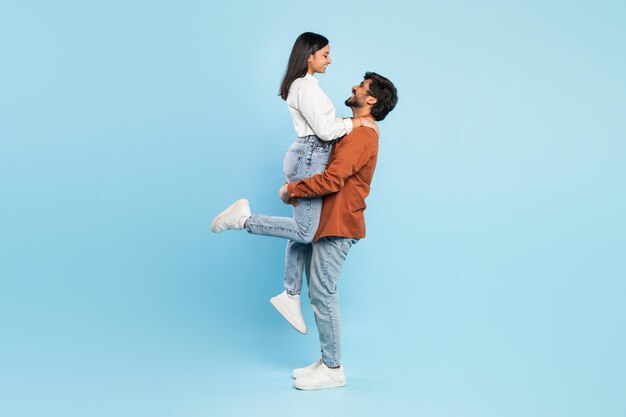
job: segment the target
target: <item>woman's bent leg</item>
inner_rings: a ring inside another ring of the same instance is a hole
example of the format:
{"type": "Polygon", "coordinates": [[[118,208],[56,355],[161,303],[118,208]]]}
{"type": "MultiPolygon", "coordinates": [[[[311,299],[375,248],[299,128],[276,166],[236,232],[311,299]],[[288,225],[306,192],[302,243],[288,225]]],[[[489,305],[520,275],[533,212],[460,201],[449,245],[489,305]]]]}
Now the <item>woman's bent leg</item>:
{"type": "MultiPolygon", "coordinates": [[[[311,242],[318,228],[322,209],[323,199],[319,198],[317,202],[313,199],[310,215],[306,222],[310,221],[310,231],[308,234],[309,239],[304,242],[300,241],[292,240],[287,243],[285,258],[284,289],[290,294],[300,294],[302,286],[305,260],[310,247],[307,243],[311,242]]],[[[326,167],[330,154],[332,148],[332,144],[328,142],[323,142],[313,136],[308,139],[308,147],[305,151],[297,169],[296,179],[287,177],[288,181],[311,177],[311,176],[322,172],[326,167]]],[[[292,167],[287,156],[284,165],[288,168],[292,167]]],[[[305,200],[300,199],[300,206],[305,200]]],[[[287,169],[284,174],[288,174],[287,169]]]]}
{"type": "MultiPolygon", "coordinates": [[[[253,215],[248,221],[247,230],[251,233],[281,237],[290,239],[287,245],[285,256],[284,292],[275,297],[271,301],[288,321],[302,333],[306,333],[306,325],[302,316],[300,298],[305,263],[310,249],[310,243],[313,239],[319,225],[323,202],[322,197],[312,199],[300,199],[298,206],[294,207],[294,217],[290,218],[253,215]]],[[[332,144],[320,141],[317,137],[312,136],[307,138],[299,139],[288,151],[284,161],[284,173],[288,182],[296,181],[322,172],[326,165],[332,148],[332,144]]]]}
{"type": "Polygon", "coordinates": [[[261,214],[253,214],[247,221],[246,229],[249,233],[253,234],[283,238],[295,241],[301,243],[310,243],[313,239],[318,227],[323,202],[323,198],[315,198],[311,199],[300,199],[298,206],[294,207],[293,212],[293,217],[287,217],[269,216],[261,214]]]}

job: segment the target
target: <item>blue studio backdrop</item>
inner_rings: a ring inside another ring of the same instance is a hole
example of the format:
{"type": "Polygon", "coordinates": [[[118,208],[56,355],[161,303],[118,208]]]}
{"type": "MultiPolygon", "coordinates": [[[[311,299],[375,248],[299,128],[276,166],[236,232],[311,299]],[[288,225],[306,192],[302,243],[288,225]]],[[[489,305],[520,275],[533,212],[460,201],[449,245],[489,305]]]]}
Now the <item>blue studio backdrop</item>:
{"type": "Polygon", "coordinates": [[[369,1],[268,2],[3,0],[0,4],[0,413],[5,417],[239,416],[478,416],[487,417],[624,416],[626,383],[626,266],[626,100],[625,7],[623,2],[369,1]],[[311,307],[304,305],[309,335],[298,335],[267,302],[281,290],[284,241],[234,232],[215,235],[208,232],[211,219],[237,198],[248,197],[255,212],[288,216],[291,210],[276,197],[282,178],[282,156],[295,137],[285,103],[276,95],[293,41],[303,31],[319,32],[330,38],[333,63],[319,80],[341,115],[351,115],[342,103],[367,69],[389,77],[399,89],[399,104],[381,125],[379,161],[366,213],[367,235],[349,254],[340,282],[346,388],[312,393],[293,390],[290,369],[313,362],[320,353],[311,307]]]}

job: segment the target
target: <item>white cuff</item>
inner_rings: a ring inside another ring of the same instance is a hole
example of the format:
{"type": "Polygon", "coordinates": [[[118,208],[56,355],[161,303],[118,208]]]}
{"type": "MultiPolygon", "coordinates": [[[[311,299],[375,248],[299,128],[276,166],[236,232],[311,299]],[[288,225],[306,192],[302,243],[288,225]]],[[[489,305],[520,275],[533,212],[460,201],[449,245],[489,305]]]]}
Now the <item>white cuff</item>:
{"type": "Polygon", "coordinates": [[[351,118],[343,118],[343,122],[346,130],[346,134],[350,134],[353,129],[353,123],[351,118]]]}

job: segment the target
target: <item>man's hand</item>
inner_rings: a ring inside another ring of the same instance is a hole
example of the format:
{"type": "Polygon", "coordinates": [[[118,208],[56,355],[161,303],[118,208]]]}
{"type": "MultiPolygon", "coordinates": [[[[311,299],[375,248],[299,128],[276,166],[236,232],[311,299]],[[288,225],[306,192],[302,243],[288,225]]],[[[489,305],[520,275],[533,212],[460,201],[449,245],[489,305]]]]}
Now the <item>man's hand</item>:
{"type": "Polygon", "coordinates": [[[297,199],[292,199],[288,194],[288,190],[287,188],[288,184],[284,184],[279,190],[279,196],[283,203],[293,205],[294,207],[298,205],[299,204],[297,199]]]}

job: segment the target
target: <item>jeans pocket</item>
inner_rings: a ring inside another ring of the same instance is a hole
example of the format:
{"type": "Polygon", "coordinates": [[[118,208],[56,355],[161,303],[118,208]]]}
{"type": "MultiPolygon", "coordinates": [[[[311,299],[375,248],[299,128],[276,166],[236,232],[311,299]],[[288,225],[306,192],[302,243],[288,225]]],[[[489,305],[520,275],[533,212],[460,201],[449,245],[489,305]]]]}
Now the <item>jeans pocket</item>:
{"type": "Polygon", "coordinates": [[[283,165],[283,173],[287,180],[291,180],[297,175],[299,166],[301,162],[304,155],[304,150],[297,148],[290,148],[287,152],[284,158],[283,165]]]}
{"type": "Polygon", "coordinates": [[[311,170],[310,175],[314,175],[323,172],[327,166],[330,155],[333,146],[329,146],[325,148],[317,146],[313,149],[311,165],[311,170]]]}
{"type": "Polygon", "coordinates": [[[344,255],[347,255],[350,249],[355,242],[357,240],[355,239],[336,236],[331,238],[330,243],[341,251],[342,251],[344,255]]]}

